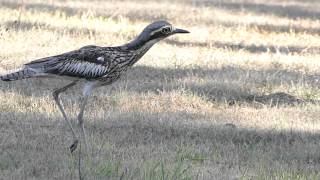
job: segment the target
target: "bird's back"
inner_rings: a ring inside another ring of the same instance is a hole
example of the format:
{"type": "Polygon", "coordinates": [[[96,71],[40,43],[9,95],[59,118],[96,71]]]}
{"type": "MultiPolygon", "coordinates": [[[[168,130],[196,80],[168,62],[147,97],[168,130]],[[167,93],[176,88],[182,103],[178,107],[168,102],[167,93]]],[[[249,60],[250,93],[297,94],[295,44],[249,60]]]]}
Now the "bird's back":
{"type": "Polygon", "coordinates": [[[98,79],[103,77],[124,66],[134,57],[134,53],[129,51],[123,50],[119,47],[108,47],[90,46],[86,46],[81,49],[65,53],[60,55],[39,59],[26,64],[25,65],[26,68],[34,69],[49,75],[68,76],[79,78],[88,79],[98,79]]]}

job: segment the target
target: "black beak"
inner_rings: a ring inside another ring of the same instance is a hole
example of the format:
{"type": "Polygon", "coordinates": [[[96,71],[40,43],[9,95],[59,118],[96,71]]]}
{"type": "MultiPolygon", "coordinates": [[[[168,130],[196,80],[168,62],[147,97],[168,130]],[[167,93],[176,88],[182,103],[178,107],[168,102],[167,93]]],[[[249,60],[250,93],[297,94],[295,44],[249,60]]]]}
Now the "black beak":
{"type": "Polygon", "coordinates": [[[176,33],[191,33],[189,31],[177,28],[173,31],[174,35],[176,33]]]}

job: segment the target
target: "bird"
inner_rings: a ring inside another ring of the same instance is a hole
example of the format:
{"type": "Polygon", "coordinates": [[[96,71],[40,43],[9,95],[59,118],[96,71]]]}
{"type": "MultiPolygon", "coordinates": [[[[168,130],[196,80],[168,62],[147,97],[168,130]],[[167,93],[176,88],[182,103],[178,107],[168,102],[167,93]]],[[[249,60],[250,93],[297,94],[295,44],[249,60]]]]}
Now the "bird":
{"type": "Polygon", "coordinates": [[[92,45],[88,45],[76,50],[53,56],[37,59],[25,64],[22,68],[12,73],[10,73],[0,76],[0,80],[5,81],[14,81],[29,78],[42,77],[64,79],[68,80],[69,84],[54,90],[52,93],[53,98],[70,130],[73,136],[73,143],[69,148],[72,153],[77,147],[79,140],[71,123],[62,105],[59,95],[80,82],[84,82],[82,90],[83,95],[81,99],[80,108],[77,118],[82,140],[87,148],[88,147],[87,143],[83,117],[88,98],[94,89],[111,84],[117,80],[126,73],[129,68],[133,65],[156,43],[172,35],[182,33],[190,33],[189,31],[177,28],[165,20],[159,20],[147,25],[139,35],[131,41],[120,46],[112,46],[108,47],[92,45]]]}

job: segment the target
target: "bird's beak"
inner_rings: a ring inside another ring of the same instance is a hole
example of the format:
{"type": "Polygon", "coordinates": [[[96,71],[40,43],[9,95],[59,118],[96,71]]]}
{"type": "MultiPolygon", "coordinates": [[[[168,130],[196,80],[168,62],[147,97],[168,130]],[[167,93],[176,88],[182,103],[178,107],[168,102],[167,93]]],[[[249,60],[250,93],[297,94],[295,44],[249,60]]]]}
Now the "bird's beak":
{"type": "Polygon", "coordinates": [[[176,28],[175,30],[174,28],[173,34],[178,33],[191,33],[189,31],[182,29],[176,28]]]}

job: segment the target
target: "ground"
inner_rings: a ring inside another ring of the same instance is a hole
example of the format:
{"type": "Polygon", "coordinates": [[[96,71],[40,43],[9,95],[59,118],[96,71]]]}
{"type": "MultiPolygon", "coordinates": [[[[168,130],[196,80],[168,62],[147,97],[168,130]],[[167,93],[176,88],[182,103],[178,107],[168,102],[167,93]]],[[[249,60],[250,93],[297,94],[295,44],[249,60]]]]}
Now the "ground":
{"type": "MultiPolygon", "coordinates": [[[[202,1],[190,0],[168,1],[125,0],[121,1],[77,0],[73,1],[57,0],[42,0],[14,1],[0,0],[0,75],[11,71],[34,59],[54,55],[89,45],[113,46],[124,44],[136,36],[147,25],[155,20],[166,19],[177,27],[189,30],[191,34],[183,34],[172,37],[156,45],[119,81],[113,85],[97,89],[91,97],[85,115],[86,128],[91,149],[82,164],[83,173],[87,179],[319,179],[320,157],[320,87],[320,35],[320,0],[230,0],[202,1]]],[[[30,79],[16,82],[0,82],[0,179],[78,179],[78,150],[72,155],[67,148],[72,142],[72,136],[52,98],[51,91],[69,81],[50,79],[30,79]]],[[[79,110],[78,102],[81,96],[81,84],[62,96],[64,105],[76,128],[76,114],[79,110]]]]}

